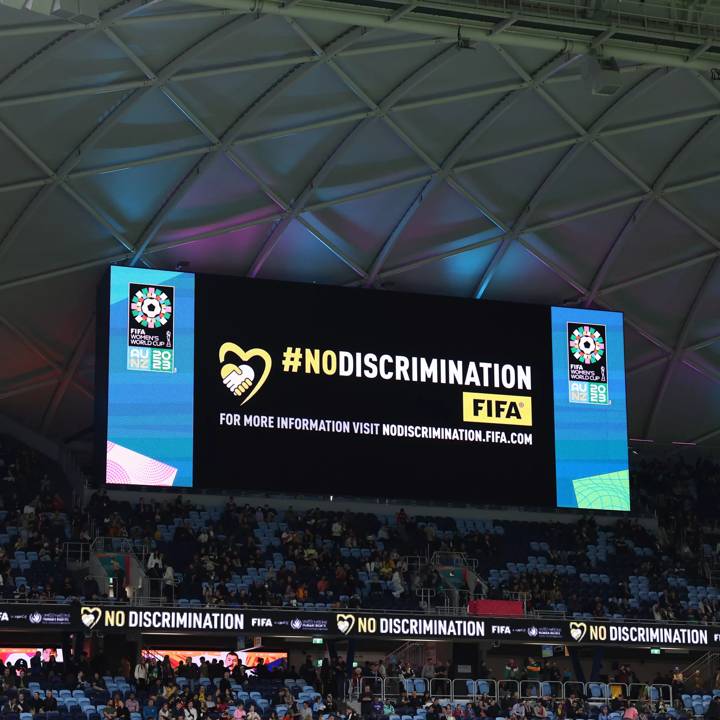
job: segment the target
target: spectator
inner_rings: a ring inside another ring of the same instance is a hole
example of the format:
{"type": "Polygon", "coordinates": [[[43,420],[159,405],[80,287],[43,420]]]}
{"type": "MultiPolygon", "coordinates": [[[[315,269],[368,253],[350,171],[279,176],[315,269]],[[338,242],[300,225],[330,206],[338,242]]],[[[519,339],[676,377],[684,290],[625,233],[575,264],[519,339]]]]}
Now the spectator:
{"type": "Polygon", "coordinates": [[[116,716],[117,720],[130,720],[130,711],[122,700],[118,699],[116,702],[116,716]]]}
{"type": "Polygon", "coordinates": [[[155,720],[158,715],[157,707],[155,705],[155,700],[153,697],[149,697],[144,705],[142,710],[143,720],[155,720]]]}
{"type": "Polygon", "coordinates": [[[106,689],[104,681],[98,672],[95,672],[93,676],[91,687],[93,691],[100,692],[105,692],[106,689]]]}
{"type": "Polygon", "coordinates": [[[720,720],[720,696],[714,696],[711,701],[709,706],[705,712],[704,717],[705,720],[720,720]]]}
{"type": "Polygon", "coordinates": [[[31,677],[36,678],[40,676],[41,670],[41,654],[39,650],[31,657],[30,662],[30,673],[31,677]]]}
{"type": "Polygon", "coordinates": [[[163,565],[162,554],[154,550],[153,549],[148,558],[147,564],[148,576],[157,578],[162,577],[163,571],[163,565]]]}
{"type": "Polygon", "coordinates": [[[184,716],[185,720],[198,720],[198,711],[194,704],[193,700],[189,700],[187,706],[184,710],[184,716]]]}
{"type": "Polygon", "coordinates": [[[109,699],[103,711],[103,720],[116,720],[117,714],[114,699],[109,699]]]}
{"type": "Polygon", "coordinates": [[[20,692],[17,698],[17,704],[18,712],[25,712],[30,711],[30,706],[26,697],[24,693],[20,692]]]}
{"type": "Polygon", "coordinates": [[[370,707],[370,717],[376,720],[384,716],[384,704],[381,699],[374,695],[370,707]]]}
{"type": "Polygon", "coordinates": [[[623,714],[623,720],[638,720],[639,714],[635,703],[630,703],[628,707],[625,710],[623,714]]]}
{"type": "Polygon", "coordinates": [[[147,685],[147,674],[148,676],[147,668],[147,664],[144,658],[142,656],[139,661],[135,667],[134,674],[135,680],[139,689],[144,690],[147,685]]]}
{"type": "Polygon", "coordinates": [[[44,703],[38,691],[34,691],[32,696],[28,704],[31,712],[34,714],[44,711],[44,703]]]}
{"type": "Polygon", "coordinates": [[[111,560],[111,569],[110,580],[114,599],[125,599],[125,581],[126,575],[125,571],[117,559],[113,558],[111,560]]]}
{"type": "Polygon", "coordinates": [[[328,714],[335,714],[338,712],[338,708],[331,694],[327,694],[323,702],[325,711],[328,714]]]}
{"type": "Polygon", "coordinates": [[[58,708],[58,704],[52,690],[47,690],[45,698],[43,704],[43,708],[44,712],[55,712],[58,708]]]}
{"type": "Polygon", "coordinates": [[[510,658],[507,662],[504,668],[504,672],[503,676],[505,680],[515,680],[519,679],[519,668],[517,662],[514,658],[510,658]]]}
{"type": "Polygon", "coordinates": [[[18,701],[17,696],[10,696],[3,707],[3,713],[18,713],[22,711],[18,707],[18,701]]]}
{"type": "Polygon", "coordinates": [[[163,586],[163,592],[166,598],[170,602],[174,602],[175,576],[174,569],[169,563],[165,568],[162,578],[163,586]]]}
{"type": "Polygon", "coordinates": [[[700,670],[695,670],[692,677],[692,689],[694,693],[703,693],[704,684],[700,670]]]}

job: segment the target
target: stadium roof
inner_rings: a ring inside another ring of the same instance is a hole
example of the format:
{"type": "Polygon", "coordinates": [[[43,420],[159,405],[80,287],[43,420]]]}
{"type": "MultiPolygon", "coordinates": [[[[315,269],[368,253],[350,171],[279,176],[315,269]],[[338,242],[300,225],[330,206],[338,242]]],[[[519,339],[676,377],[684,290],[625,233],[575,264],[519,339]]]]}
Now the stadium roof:
{"type": "MultiPolygon", "coordinates": [[[[0,8],[0,412],[54,437],[73,439],[92,425],[95,286],[111,262],[233,274],[475,297],[608,308],[625,311],[631,437],[717,443],[720,429],[720,83],[714,82],[720,49],[720,17],[712,3],[561,2],[397,0],[228,0],[223,7],[173,1],[99,3],[99,20],[84,23],[40,14],[36,11],[0,8]]],[[[507,331],[522,349],[522,327],[507,331]]]]}

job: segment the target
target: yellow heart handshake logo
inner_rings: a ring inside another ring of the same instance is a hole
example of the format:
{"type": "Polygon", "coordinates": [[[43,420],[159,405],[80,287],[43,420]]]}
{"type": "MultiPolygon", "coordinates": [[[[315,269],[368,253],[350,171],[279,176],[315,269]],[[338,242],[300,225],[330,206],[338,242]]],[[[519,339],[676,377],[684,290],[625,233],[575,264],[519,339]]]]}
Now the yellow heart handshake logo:
{"type": "Polygon", "coordinates": [[[570,622],[569,626],[571,637],[577,642],[581,642],[585,635],[587,631],[587,624],[583,622],[570,622]]]}
{"type": "Polygon", "coordinates": [[[336,614],[336,623],[339,631],[346,635],[351,631],[355,623],[355,616],[351,614],[336,614]]]}
{"type": "Polygon", "coordinates": [[[240,405],[247,403],[260,389],[267,379],[273,362],[268,352],[260,348],[253,348],[249,350],[244,350],[233,342],[224,342],[220,348],[219,353],[219,361],[223,364],[228,353],[233,353],[243,364],[239,365],[231,363],[227,363],[221,366],[220,373],[223,383],[232,394],[239,397],[247,393],[240,405]],[[254,358],[263,359],[264,367],[259,379],[255,382],[255,371],[247,363],[254,358]]]}

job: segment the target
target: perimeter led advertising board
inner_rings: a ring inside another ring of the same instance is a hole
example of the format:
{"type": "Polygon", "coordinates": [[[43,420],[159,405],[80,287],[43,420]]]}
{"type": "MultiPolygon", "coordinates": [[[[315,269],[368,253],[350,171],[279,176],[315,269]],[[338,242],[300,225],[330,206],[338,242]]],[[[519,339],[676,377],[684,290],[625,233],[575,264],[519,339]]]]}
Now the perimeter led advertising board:
{"type": "Polygon", "coordinates": [[[272,282],[113,266],[100,293],[98,348],[98,423],[104,443],[99,453],[108,484],[262,491],[301,491],[354,496],[439,499],[468,502],[629,510],[622,316],[617,313],[272,282]]]}

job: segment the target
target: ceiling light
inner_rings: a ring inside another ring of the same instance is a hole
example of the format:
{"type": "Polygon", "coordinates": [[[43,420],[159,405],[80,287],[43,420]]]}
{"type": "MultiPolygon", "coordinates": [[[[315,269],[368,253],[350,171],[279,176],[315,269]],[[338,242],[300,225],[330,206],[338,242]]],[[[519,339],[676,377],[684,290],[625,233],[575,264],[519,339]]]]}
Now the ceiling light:
{"type": "Polygon", "coordinates": [[[592,94],[602,96],[613,96],[621,89],[622,85],[620,69],[615,59],[592,56],[588,56],[583,71],[583,76],[586,83],[591,86],[592,94]]]}

